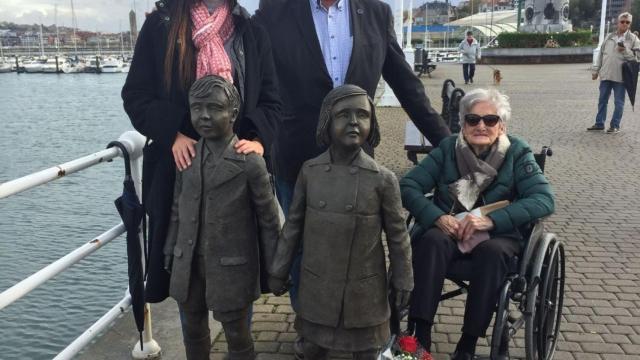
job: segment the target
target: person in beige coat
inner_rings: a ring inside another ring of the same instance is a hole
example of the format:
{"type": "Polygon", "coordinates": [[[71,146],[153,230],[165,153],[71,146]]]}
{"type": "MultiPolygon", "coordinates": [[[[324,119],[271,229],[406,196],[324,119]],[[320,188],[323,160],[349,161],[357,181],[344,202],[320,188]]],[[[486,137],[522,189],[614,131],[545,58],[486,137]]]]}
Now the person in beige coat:
{"type": "Polygon", "coordinates": [[[234,147],[239,140],[232,131],[240,104],[240,97],[235,87],[221,77],[210,75],[197,80],[190,89],[189,98],[192,125],[202,137],[195,145],[196,153],[191,166],[176,174],[174,197],[168,233],[164,249],[166,270],[171,272],[169,294],[178,302],[187,360],[208,360],[211,342],[208,324],[209,311],[213,311],[213,317],[222,323],[228,345],[228,360],[250,360],[255,357],[249,326],[249,307],[260,295],[259,271],[261,255],[267,264],[271,263],[279,231],[279,218],[265,163],[262,157],[254,153],[238,154],[234,147]]]}
{"type": "Polygon", "coordinates": [[[316,136],[317,143],[330,148],[317,157],[305,162],[298,176],[288,217],[279,239],[268,286],[277,294],[287,278],[296,252],[302,244],[302,259],[298,309],[295,325],[298,332],[305,340],[303,348],[305,360],[327,359],[329,349],[353,352],[353,359],[375,359],[379,349],[389,338],[390,305],[388,298],[389,285],[396,289],[398,295],[393,306],[407,306],[413,283],[410,242],[403,218],[398,181],[392,172],[376,163],[361,147],[366,140],[374,148],[379,142],[379,132],[372,102],[364,90],[354,85],[343,85],[330,91],[322,104],[316,136]],[[382,229],[386,233],[392,277],[388,283],[382,239],[382,229]]]}
{"type": "Polygon", "coordinates": [[[640,60],[640,39],[629,30],[633,18],[630,13],[626,12],[619,15],[617,27],[617,31],[607,35],[600,47],[592,73],[592,80],[600,78],[598,111],[596,117],[595,124],[587,129],[590,131],[600,131],[605,129],[605,124],[607,112],[607,106],[612,90],[614,93],[614,103],[615,107],[607,133],[614,134],[620,132],[620,125],[623,113],[625,97],[625,89],[622,74],[622,66],[625,61],[636,60],[640,60]]]}

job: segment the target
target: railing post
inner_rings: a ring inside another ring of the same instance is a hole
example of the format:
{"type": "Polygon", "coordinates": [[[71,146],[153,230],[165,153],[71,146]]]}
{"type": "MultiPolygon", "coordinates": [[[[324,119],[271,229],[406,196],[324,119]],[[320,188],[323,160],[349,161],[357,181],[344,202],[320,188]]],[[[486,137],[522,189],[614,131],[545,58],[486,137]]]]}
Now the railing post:
{"type": "Polygon", "coordinates": [[[147,359],[156,358],[160,357],[161,353],[161,348],[157,342],[153,339],[152,332],[151,310],[149,304],[145,302],[144,313],[144,330],[142,336],[143,345],[141,350],[140,340],[136,343],[132,351],[132,357],[135,359],[147,359]]]}
{"type": "MultiPolygon", "coordinates": [[[[143,157],[142,150],[146,140],[144,136],[134,131],[124,132],[117,140],[126,146],[130,156],[130,162],[132,177],[136,190],[139,199],[142,200],[142,163],[143,157]]],[[[135,345],[132,351],[132,357],[135,359],[147,359],[156,358],[161,355],[161,348],[157,342],[153,339],[151,312],[150,305],[145,302],[144,311],[144,330],[142,336],[142,347],[139,340],[135,345]]],[[[141,261],[143,268],[146,268],[145,257],[143,253],[141,261]]],[[[139,236],[141,243],[141,248],[144,249],[144,236],[139,236]]]]}

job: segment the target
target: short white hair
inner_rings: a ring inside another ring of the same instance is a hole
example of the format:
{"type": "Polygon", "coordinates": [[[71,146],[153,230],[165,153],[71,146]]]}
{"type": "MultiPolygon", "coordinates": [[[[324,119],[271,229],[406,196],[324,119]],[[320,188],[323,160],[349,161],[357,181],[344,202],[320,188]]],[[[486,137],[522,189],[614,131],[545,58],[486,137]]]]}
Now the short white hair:
{"type": "Polygon", "coordinates": [[[511,112],[511,108],[508,97],[495,89],[485,89],[479,88],[469,91],[461,100],[459,113],[461,122],[464,121],[465,115],[470,113],[472,108],[478,103],[483,102],[488,102],[495,106],[497,111],[497,115],[500,116],[502,122],[505,124],[510,120],[511,112]]]}
{"type": "Polygon", "coordinates": [[[618,20],[622,19],[623,18],[627,18],[631,23],[633,19],[633,15],[631,13],[627,12],[623,12],[618,16],[618,20]]]}

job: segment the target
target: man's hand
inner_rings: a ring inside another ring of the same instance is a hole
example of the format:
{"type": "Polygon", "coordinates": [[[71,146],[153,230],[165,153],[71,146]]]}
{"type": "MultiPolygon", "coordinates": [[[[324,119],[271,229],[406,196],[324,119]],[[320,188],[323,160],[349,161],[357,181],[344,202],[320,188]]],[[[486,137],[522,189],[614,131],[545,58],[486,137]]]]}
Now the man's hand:
{"type": "Polygon", "coordinates": [[[463,242],[469,240],[473,234],[477,231],[487,231],[493,229],[494,225],[492,219],[486,216],[479,217],[469,214],[460,222],[456,235],[458,239],[463,242]]]}
{"type": "Polygon", "coordinates": [[[264,152],[264,148],[258,139],[252,141],[248,140],[239,140],[235,145],[236,152],[244,154],[255,153],[263,157],[264,152]]]}
{"type": "Polygon", "coordinates": [[[394,303],[393,305],[397,311],[399,311],[407,307],[409,304],[411,293],[411,291],[406,290],[394,289],[395,295],[394,303]]]}
{"type": "Polygon", "coordinates": [[[623,46],[618,45],[617,48],[618,51],[620,52],[624,52],[626,48],[623,46]]]}
{"type": "Polygon", "coordinates": [[[180,171],[183,171],[191,165],[191,159],[196,156],[195,145],[197,141],[186,136],[182,133],[178,132],[175,140],[172,147],[172,151],[177,169],[180,171]]]}
{"type": "Polygon", "coordinates": [[[459,227],[459,221],[454,217],[450,215],[442,215],[435,221],[435,225],[446,234],[450,236],[455,238],[459,227]]]}
{"type": "Polygon", "coordinates": [[[164,262],[164,269],[169,273],[171,273],[172,269],[173,256],[171,255],[165,255],[164,262]]]}
{"type": "Polygon", "coordinates": [[[592,73],[592,80],[597,80],[598,77],[598,73],[592,73]]]}
{"type": "Polygon", "coordinates": [[[277,296],[280,296],[287,292],[286,282],[287,281],[282,279],[271,276],[269,276],[267,281],[268,285],[269,288],[272,293],[277,296]]]}

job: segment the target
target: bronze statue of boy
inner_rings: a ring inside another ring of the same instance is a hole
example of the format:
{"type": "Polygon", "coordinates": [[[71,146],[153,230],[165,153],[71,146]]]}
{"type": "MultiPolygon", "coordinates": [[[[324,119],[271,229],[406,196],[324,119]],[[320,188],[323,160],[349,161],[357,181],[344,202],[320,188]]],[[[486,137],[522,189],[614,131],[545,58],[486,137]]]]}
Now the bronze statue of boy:
{"type": "Polygon", "coordinates": [[[332,90],[323,101],[316,137],[319,144],[329,146],[328,150],[319,156],[304,163],[298,177],[288,217],[279,239],[269,281],[271,290],[282,289],[295,253],[301,244],[303,250],[299,294],[299,308],[295,324],[297,331],[305,340],[303,348],[305,360],[327,359],[329,350],[351,351],[354,359],[376,359],[379,348],[388,341],[390,312],[384,250],[381,235],[382,229],[386,233],[392,277],[391,284],[398,295],[393,306],[402,307],[407,305],[413,285],[410,242],[402,215],[402,208],[398,181],[392,172],[378,164],[360,148],[366,140],[373,148],[379,143],[379,130],[372,101],[364,90],[354,85],[344,85],[332,90]]]}
{"type": "Polygon", "coordinates": [[[168,235],[165,247],[165,269],[171,272],[170,294],[179,304],[187,360],[208,360],[211,342],[208,324],[209,309],[213,312],[213,317],[222,323],[228,345],[228,359],[253,359],[255,355],[249,327],[249,307],[260,294],[259,274],[261,255],[269,264],[274,254],[280,223],[264,159],[256,154],[237,154],[234,147],[238,140],[232,130],[240,105],[240,97],[234,86],[219,76],[206,76],[194,82],[189,92],[190,111],[192,124],[201,137],[196,146],[196,154],[191,167],[177,173],[168,235]]]}

